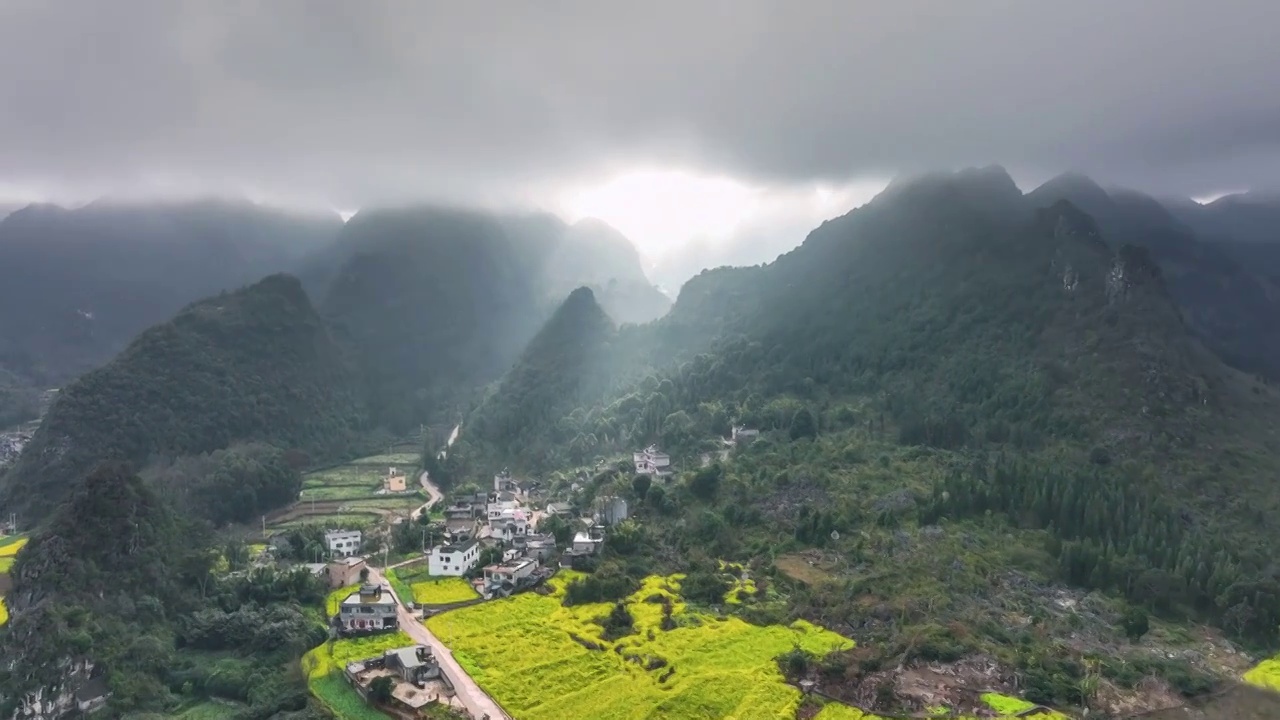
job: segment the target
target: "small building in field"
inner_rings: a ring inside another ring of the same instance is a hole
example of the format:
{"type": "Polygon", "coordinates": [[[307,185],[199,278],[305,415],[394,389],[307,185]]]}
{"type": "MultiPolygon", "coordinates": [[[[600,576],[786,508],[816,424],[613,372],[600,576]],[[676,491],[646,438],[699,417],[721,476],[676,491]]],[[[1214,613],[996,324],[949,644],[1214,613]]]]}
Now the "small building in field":
{"type": "Polygon", "coordinates": [[[403,493],[407,491],[407,479],[404,472],[395,467],[390,467],[387,475],[383,481],[383,488],[386,493],[403,493]]]}
{"type": "Polygon", "coordinates": [[[669,455],[660,451],[656,445],[651,445],[642,451],[633,454],[633,460],[636,474],[652,475],[663,477],[672,474],[669,455]]]}
{"type": "Polygon", "coordinates": [[[344,557],[359,554],[363,535],[359,530],[336,529],[327,531],[324,536],[326,547],[331,556],[338,557],[344,557]]]}
{"type": "Polygon", "coordinates": [[[441,545],[431,548],[428,552],[428,570],[430,575],[437,576],[461,576],[468,572],[476,566],[479,558],[480,544],[474,540],[455,544],[441,545]]]}
{"type": "Polygon", "coordinates": [[[396,600],[392,594],[379,585],[365,584],[342,601],[339,607],[338,621],[342,632],[347,634],[381,632],[395,630],[398,626],[396,600]]]}
{"type": "Polygon", "coordinates": [[[361,574],[368,568],[364,558],[352,556],[333,559],[327,564],[324,571],[330,588],[338,588],[356,584],[362,581],[361,574]]]}

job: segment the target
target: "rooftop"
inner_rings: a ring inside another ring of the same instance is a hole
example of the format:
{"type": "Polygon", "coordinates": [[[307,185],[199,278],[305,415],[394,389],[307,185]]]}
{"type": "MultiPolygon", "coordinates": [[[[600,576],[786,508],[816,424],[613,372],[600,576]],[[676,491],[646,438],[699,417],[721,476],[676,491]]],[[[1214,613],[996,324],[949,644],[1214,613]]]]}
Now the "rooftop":
{"type": "Polygon", "coordinates": [[[426,666],[431,663],[431,651],[424,646],[409,646],[386,651],[387,656],[394,655],[401,666],[407,669],[413,669],[426,666]],[[425,654],[426,658],[419,658],[419,650],[426,650],[425,654]]]}
{"type": "Polygon", "coordinates": [[[331,564],[350,566],[360,565],[365,563],[365,558],[358,556],[348,556],[332,560],[331,564]]]}
{"type": "Polygon", "coordinates": [[[460,552],[464,553],[475,547],[478,543],[474,540],[468,540],[468,541],[450,544],[445,544],[432,549],[435,552],[447,553],[460,552]]]}
{"type": "Polygon", "coordinates": [[[364,586],[359,590],[351,593],[342,601],[341,606],[374,605],[394,606],[396,602],[391,593],[385,592],[378,586],[364,586]]]}

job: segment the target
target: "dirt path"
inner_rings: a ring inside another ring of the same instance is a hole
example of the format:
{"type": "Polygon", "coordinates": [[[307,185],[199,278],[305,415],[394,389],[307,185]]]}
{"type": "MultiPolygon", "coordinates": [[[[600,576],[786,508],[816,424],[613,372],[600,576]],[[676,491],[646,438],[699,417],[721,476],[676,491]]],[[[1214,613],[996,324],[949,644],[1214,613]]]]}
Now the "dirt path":
{"type": "MultiPolygon", "coordinates": [[[[487,717],[491,720],[511,720],[509,716],[484,692],[456,661],[447,647],[410,613],[397,596],[398,623],[401,629],[417,643],[430,647],[435,657],[454,684],[456,697],[473,716],[477,720],[487,717]]],[[[369,573],[370,579],[391,591],[394,597],[394,591],[386,580],[381,570],[370,566],[369,573]]]]}

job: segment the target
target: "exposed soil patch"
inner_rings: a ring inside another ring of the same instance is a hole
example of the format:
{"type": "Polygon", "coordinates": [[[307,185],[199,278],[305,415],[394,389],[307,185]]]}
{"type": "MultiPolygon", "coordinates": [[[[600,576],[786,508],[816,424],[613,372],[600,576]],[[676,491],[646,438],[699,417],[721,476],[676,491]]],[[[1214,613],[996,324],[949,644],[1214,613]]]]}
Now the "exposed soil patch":
{"type": "Polygon", "coordinates": [[[817,585],[834,579],[831,572],[835,567],[834,563],[824,558],[820,550],[807,550],[800,552],[792,553],[780,556],[774,562],[775,567],[781,572],[794,580],[810,585],[817,585]]]}

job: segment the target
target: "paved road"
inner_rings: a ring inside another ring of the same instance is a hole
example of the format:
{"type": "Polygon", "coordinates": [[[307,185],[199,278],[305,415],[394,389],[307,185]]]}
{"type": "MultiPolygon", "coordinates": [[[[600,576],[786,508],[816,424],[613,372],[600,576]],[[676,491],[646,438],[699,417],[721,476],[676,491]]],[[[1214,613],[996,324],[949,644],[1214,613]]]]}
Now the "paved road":
{"type": "Polygon", "coordinates": [[[423,471],[420,476],[420,484],[427,493],[429,497],[428,501],[421,506],[411,512],[410,519],[415,521],[420,517],[422,513],[428,511],[437,504],[443,500],[443,494],[435,484],[430,481],[428,472],[423,471]]]}
{"type": "MultiPolygon", "coordinates": [[[[477,685],[456,661],[447,647],[411,614],[397,596],[398,621],[400,626],[415,642],[429,647],[449,678],[453,681],[456,697],[475,719],[479,720],[487,715],[490,720],[511,720],[509,716],[477,685]]],[[[370,579],[394,593],[380,570],[370,567],[369,571],[370,579]]]]}

